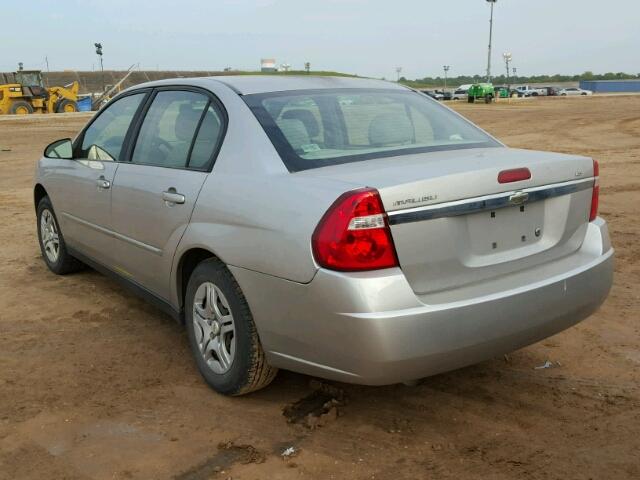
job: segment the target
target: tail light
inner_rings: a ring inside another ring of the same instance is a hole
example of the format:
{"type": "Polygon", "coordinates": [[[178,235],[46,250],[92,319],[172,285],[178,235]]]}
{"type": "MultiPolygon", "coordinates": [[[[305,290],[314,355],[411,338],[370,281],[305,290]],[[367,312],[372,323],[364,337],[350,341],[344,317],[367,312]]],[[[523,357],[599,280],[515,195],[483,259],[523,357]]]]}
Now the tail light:
{"type": "Polygon", "coordinates": [[[597,160],[593,160],[593,169],[594,183],[592,193],[591,205],[590,212],[589,221],[592,221],[596,219],[598,213],[599,199],[599,165],[597,160]]]}
{"type": "Polygon", "coordinates": [[[338,198],[321,219],[312,236],[312,247],[315,259],[320,266],[333,270],[346,271],[359,271],[389,268],[399,266],[385,210],[377,190],[368,188],[347,192],[338,198]]]}

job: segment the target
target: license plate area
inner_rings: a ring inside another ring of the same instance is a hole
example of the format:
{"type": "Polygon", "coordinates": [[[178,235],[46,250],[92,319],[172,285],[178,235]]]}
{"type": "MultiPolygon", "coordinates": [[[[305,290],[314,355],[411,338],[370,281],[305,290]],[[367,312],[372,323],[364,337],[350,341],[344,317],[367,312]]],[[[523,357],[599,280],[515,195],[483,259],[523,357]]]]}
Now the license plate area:
{"type": "Polygon", "coordinates": [[[544,214],[544,201],[524,205],[484,211],[467,216],[467,225],[472,253],[478,255],[489,255],[511,250],[529,247],[539,242],[543,238],[544,214]]]}

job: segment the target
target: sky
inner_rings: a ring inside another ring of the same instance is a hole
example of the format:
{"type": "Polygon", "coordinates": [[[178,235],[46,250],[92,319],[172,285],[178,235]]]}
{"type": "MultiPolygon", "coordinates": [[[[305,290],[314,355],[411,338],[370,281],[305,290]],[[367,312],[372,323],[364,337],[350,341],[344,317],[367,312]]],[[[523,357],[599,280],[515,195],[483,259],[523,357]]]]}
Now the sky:
{"type": "MultiPolygon", "coordinates": [[[[125,69],[135,63],[148,70],[221,70],[226,67],[248,70],[259,69],[261,58],[275,58],[278,64],[287,63],[295,69],[303,69],[304,62],[311,62],[311,70],[331,70],[379,78],[396,79],[396,67],[402,67],[401,75],[409,79],[443,75],[442,65],[451,65],[449,75],[485,74],[486,66],[490,7],[486,0],[269,0],[30,0],[26,9],[24,2],[6,2],[2,9],[4,21],[0,34],[0,71],[13,71],[21,61],[25,68],[46,70],[45,56],[51,70],[90,70],[99,68],[93,44],[100,41],[103,45],[105,69],[125,69]]],[[[636,0],[611,0],[604,2],[589,0],[498,0],[494,9],[493,75],[505,72],[502,52],[511,52],[519,75],[621,71],[640,74],[640,2],[636,0]]]]}

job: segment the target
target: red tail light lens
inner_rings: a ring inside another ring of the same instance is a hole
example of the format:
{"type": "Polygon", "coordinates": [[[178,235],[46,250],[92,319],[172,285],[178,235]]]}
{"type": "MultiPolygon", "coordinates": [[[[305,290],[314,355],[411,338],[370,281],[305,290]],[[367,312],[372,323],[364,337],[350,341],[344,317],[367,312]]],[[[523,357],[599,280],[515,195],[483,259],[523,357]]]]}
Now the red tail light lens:
{"type": "Polygon", "coordinates": [[[515,169],[505,170],[498,173],[498,182],[502,184],[505,183],[510,183],[520,181],[527,180],[531,178],[531,171],[527,168],[519,168],[515,169]]]}
{"type": "Polygon", "coordinates": [[[399,266],[386,214],[378,192],[374,189],[361,189],[345,193],[337,199],[321,219],[312,236],[312,247],[315,259],[320,266],[333,270],[346,271],[359,271],[389,268],[399,266]]]}
{"type": "Polygon", "coordinates": [[[599,165],[597,161],[593,159],[593,168],[594,184],[592,193],[591,206],[590,212],[589,221],[593,221],[597,218],[599,202],[599,165]]]}

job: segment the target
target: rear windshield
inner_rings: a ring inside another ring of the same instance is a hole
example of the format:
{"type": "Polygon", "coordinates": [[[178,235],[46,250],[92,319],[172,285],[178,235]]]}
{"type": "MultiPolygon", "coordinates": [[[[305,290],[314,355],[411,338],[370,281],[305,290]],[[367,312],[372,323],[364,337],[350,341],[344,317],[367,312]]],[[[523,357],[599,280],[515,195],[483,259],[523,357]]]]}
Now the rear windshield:
{"type": "Polygon", "coordinates": [[[347,89],[293,91],[248,95],[243,97],[265,130],[289,170],[294,171],[384,157],[404,155],[434,151],[473,148],[496,147],[501,145],[479,129],[430,98],[414,91],[347,89]]]}

